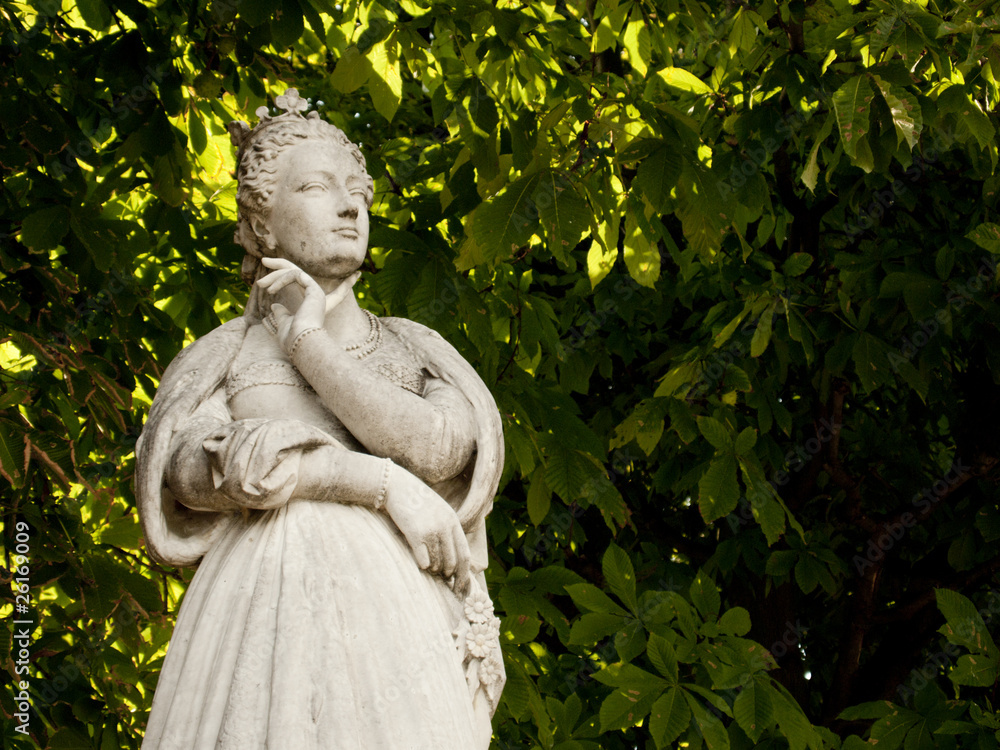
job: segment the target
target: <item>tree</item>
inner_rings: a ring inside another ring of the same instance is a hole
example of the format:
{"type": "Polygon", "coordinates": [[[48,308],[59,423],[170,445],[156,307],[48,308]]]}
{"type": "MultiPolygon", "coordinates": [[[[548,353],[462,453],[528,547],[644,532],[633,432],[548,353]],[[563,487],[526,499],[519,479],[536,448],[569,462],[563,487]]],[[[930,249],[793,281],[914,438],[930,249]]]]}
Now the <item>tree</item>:
{"type": "Polygon", "coordinates": [[[161,371],[183,345],[239,312],[247,294],[238,277],[232,154],[225,127],[292,86],[362,146],[378,188],[363,303],[379,314],[408,316],[436,328],[473,362],[498,398],[509,456],[489,530],[494,553],[488,579],[503,623],[508,685],[495,723],[497,748],[826,747],[992,747],[998,734],[997,581],[1000,335],[997,305],[996,141],[1000,26],[985,4],[859,0],[748,4],[688,0],[448,4],[431,0],[222,0],[182,3],[4,1],[0,154],[3,178],[0,310],[4,327],[0,426],[6,575],[18,577],[18,521],[28,524],[32,615],[30,737],[17,732],[16,701],[4,696],[5,747],[138,747],[176,606],[191,573],[157,567],[143,551],[131,487],[133,447],[161,371]]]}

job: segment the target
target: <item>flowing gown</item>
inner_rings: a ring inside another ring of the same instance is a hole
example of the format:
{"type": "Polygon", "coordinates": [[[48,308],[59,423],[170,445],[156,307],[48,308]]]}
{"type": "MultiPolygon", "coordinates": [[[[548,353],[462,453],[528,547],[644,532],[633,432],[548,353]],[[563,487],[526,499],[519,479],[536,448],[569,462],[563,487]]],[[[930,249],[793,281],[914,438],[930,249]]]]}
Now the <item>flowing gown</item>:
{"type": "MultiPolygon", "coordinates": [[[[215,523],[211,543],[185,595],[157,688],[143,746],[145,750],[468,750],[489,746],[489,721],[503,682],[497,627],[480,572],[471,599],[461,602],[442,579],[420,570],[404,538],[385,513],[360,505],[314,500],[296,494],[294,476],[302,450],[285,450],[266,476],[254,476],[245,463],[257,427],[266,420],[244,420],[248,427],[234,438],[239,394],[266,399],[270,388],[309,388],[260,326],[250,327],[221,384],[181,426],[215,425],[221,432],[202,441],[211,458],[216,487],[226,486],[226,471],[249,475],[243,490],[289,494],[276,508],[230,513],[215,523]],[[490,632],[486,652],[468,632],[490,632]]],[[[417,393],[430,391],[425,372],[399,337],[387,334],[385,344],[366,362],[373,374],[417,393]]],[[[361,447],[328,411],[319,422],[328,436],[349,450],[361,447]]],[[[437,381],[440,409],[463,398],[459,391],[437,381]]],[[[182,429],[176,429],[175,442],[192,442],[182,429]]]]}

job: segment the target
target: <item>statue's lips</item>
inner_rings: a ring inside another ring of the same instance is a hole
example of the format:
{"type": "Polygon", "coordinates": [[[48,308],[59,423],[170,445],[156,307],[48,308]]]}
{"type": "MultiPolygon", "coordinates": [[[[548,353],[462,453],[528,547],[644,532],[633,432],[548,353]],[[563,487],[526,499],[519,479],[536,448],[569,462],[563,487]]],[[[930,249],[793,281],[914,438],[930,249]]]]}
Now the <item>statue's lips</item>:
{"type": "Polygon", "coordinates": [[[332,233],[340,237],[347,239],[357,239],[359,235],[357,230],[352,227],[333,228],[332,233]]]}

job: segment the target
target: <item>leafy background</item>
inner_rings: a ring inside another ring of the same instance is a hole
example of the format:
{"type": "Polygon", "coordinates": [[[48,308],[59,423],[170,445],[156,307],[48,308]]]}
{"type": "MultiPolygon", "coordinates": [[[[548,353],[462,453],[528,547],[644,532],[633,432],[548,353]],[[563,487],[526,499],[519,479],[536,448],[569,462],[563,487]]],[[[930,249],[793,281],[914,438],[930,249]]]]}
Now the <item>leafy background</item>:
{"type": "MultiPolygon", "coordinates": [[[[476,366],[501,405],[509,455],[490,528],[489,582],[501,616],[508,683],[495,723],[494,748],[826,748],[993,748],[997,741],[998,508],[1000,334],[997,304],[997,116],[1000,27],[991,3],[821,0],[750,4],[686,0],[517,3],[327,0],[1,1],[0,416],[5,580],[15,577],[15,518],[31,525],[32,656],[30,737],[15,731],[13,692],[3,694],[4,748],[138,748],[176,610],[191,572],[160,568],[146,556],[133,508],[133,448],[161,372],[184,345],[240,312],[247,293],[238,276],[232,151],[225,128],[292,86],[362,146],[378,188],[362,303],[379,314],[412,317],[438,330],[476,366]]],[[[0,651],[13,676],[9,601],[0,651]]]]}

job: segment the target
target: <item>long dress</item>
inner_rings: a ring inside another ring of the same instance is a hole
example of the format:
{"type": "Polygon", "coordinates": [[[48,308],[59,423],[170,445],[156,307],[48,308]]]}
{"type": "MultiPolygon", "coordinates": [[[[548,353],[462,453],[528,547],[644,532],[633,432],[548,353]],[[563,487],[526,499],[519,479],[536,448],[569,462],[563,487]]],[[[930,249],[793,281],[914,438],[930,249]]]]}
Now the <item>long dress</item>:
{"type": "MultiPolygon", "coordinates": [[[[273,492],[290,491],[289,497],[272,509],[208,514],[182,508],[164,485],[165,464],[139,471],[140,507],[147,538],[163,559],[172,541],[178,542],[175,560],[190,556],[199,543],[206,552],[186,593],[158,684],[143,746],[146,750],[468,750],[489,745],[489,721],[504,681],[496,628],[479,563],[473,595],[461,602],[442,579],[419,569],[405,540],[386,515],[368,507],[299,497],[285,475],[295,473],[296,450],[287,450],[270,475],[253,479],[249,491],[265,491],[275,474],[284,477],[273,492]],[[158,480],[161,497],[148,496],[158,480]]],[[[199,434],[217,475],[228,469],[243,472],[239,442],[252,442],[260,420],[241,420],[231,407],[235,390],[260,393],[275,387],[309,387],[276,348],[264,357],[273,360],[263,366],[252,344],[261,340],[261,326],[249,325],[230,338],[229,350],[215,341],[215,354],[200,362],[198,353],[164,376],[160,390],[180,415],[165,420],[162,407],[146,424],[153,437],[141,452],[164,453],[163,443],[191,442],[184,430],[199,434]],[[202,395],[194,399],[188,391],[197,379],[202,395]],[[213,426],[226,438],[214,438],[204,425],[213,426]]],[[[428,377],[450,386],[448,374],[435,371],[435,356],[423,356],[438,344],[415,345],[414,324],[404,321],[371,363],[372,373],[420,393],[428,377]]],[[[327,411],[325,431],[332,440],[353,450],[361,448],[327,411]]],[[[467,474],[438,490],[461,508],[452,490],[470,487],[467,474]]],[[[475,538],[485,512],[466,517],[475,538]]],[[[158,462],[143,454],[139,465],[158,462]]]]}

